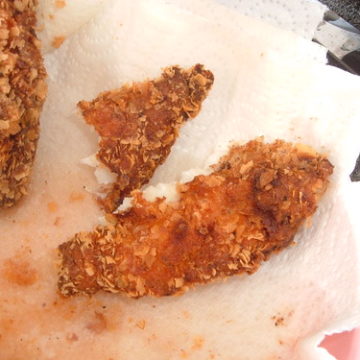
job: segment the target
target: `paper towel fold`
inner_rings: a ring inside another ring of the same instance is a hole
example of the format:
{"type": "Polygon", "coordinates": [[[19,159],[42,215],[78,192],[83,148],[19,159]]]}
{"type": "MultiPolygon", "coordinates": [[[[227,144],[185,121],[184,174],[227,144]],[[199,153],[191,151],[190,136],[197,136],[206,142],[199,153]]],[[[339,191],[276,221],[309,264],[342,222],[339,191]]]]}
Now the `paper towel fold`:
{"type": "Polygon", "coordinates": [[[328,355],[316,348],[323,332],[349,328],[359,323],[360,296],[359,225],[356,220],[360,192],[359,184],[351,184],[348,177],[359,150],[358,142],[360,109],[357,105],[360,88],[359,78],[325,65],[325,49],[290,33],[241,15],[210,0],[190,2],[147,0],[109,0],[95,17],[66,40],[62,47],[45,56],[49,76],[49,95],[42,118],[42,132],[31,195],[21,208],[0,218],[3,249],[0,259],[4,260],[20,251],[13,240],[31,236],[29,241],[21,240],[23,246],[30,246],[39,267],[39,284],[23,290],[0,279],[0,302],[16,320],[11,340],[5,337],[5,357],[35,353],[39,359],[75,358],[80,359],[128,358],[135,359],[247,359],[251,360],[290,359],[331,359],[328,355]],[[118,87],[126,82],[157,76],[161,68],[173,64],[189,66],[200,61],[215,73],[214,86],[198,117],[185,125],[166,163],[158,169],[151,183],[178,181],[183,172],[192,168],[202,168],[215,160],[232,140],[244,142],[263,134],[268,141],[277,138],[306,143],[328,154],[335,167],[332,183],[315,216],[311,227],[303,229],[296,238],[297,245],[273,257],[254,275],[231,278],[225,283],[216,283],[198,288],[181,297],[133,300],[101,294],[90,300],[80,298],[64,301],[55,296],[56,270],[54,248],[75,232],[89,229],[96,224],[99,211],[91,199],[71,201],[83,186],[96,187],[94,177],[90,170],[78,164],[80,159],[96,151],[96,136],[84,123],[76,109],[77,100],[94,98],[98,92],[118,87]],[[23,346],[20,351],[14,338],[21,337],[23,346]],[[13,226],[13,221],[24,223],[21,229],[13,226]],[[56,211],[48,213],[53,207],[54,198],[58,207],[56,211]],[[36,306],[45,301],[56,305],[36,306]],[[20,296],[23,301],[13,305],[20,296]]]}
{"type": "Polygon", "coordinates": [[[42,47],[44,53],[50,52],[60,46],[64,40],[86,23],[98,13],[99,13],[102,7],[107,0],[39,0],[39,4],[37,12],[38,16],[38,35],[41,41],[42,47]]]}

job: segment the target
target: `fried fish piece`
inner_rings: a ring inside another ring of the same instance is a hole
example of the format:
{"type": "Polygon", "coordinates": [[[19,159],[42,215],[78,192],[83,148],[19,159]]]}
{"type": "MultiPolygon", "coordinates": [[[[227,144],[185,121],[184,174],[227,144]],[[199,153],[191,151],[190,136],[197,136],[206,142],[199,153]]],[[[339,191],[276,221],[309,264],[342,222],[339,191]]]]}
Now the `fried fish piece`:
{"type": "Polygon", "coordinates": [[[165,161],[177,137],[180,128],[185,121],[196,116],[200,111],[202,102],[206,97],[214,81],[214,75],[209,71],[204,69],[203,65],[198,64],[186,71],[177,66],[172,66],[165,69],[159,79],[126,85],[119,89],[102,93],[94,100],[90,102],[82,101],[78,104],[87,123],[94,126],[101,138],[97,155],[98,160],[117,176],[116,180],[106,192],[106,197],[101,202],[106,212],[112,212],[120,205],[124,197],[130,194],[132,190],[137,189],[149,181],[157,167],[165,161]]]}
{"type": "Polygon", "coordinates": [[[40,51],[40,44],[35,33],[36,18],[35,11],[37,2],[33,0],[0,0],[0,132],[0,207],[11,207],[26,193],[37,146],[39,134],[39,117],[46,95],[47,89],[45,81],[46,73],[40,51]]]}
{"type": "Polygon", "coordinates": [[[212,174],[196,176],[192,181],[178,185],[179,199],[174,202],[166,202],[165,198],[158,198],[154,201],[147,201],[139,190],[135,192],[132,207],[118,214],[112,215],[108,226],[99,226],[92,232],[77,233],[71,240],[60,245],[61,267],[58,286],[61,293],[66,296],[82,293],[92,294],[100,290],[116,293],[122,293],[135,298],[147,295],[164,296],[182,293],[194,285],[237,274],[255,272],[263,261],[267,260],[271,254],[280,250],[291,244],[298,229],[316,210],[318,201],[326,189],[333,167],[327,159],[310,148],[303,145],[295,145],[278,140],[270,144],[265,144],[259,138],[242,146],[236,145],[212,168],[212,174]]]}

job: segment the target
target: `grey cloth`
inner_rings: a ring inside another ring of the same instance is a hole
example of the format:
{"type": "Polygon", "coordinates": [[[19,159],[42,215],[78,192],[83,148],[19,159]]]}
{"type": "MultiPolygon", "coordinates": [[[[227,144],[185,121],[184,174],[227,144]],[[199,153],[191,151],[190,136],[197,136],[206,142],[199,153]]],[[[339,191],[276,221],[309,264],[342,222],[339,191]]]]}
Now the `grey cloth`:
{"type": "Polygon", "coordinates": [[[360,0],[319,0],[326,5],[332,10],[355,27],[360,28],[360,0]]]}

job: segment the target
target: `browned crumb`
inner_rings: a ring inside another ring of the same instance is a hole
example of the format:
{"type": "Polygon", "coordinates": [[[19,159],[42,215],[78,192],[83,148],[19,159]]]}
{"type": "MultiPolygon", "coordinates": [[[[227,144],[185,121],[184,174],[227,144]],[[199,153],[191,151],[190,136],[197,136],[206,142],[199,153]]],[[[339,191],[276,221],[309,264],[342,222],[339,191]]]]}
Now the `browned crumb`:
{"type": "Polygon", "coordinates": [[[137,322],[136,325],[136,326],[142,330],[144,330],[146,325],[146,321],[145,320],[141,320],[137,322]]]}
{"type": "Polygon", "coordinates": [[[144,199],[141,192],[135,192],[133,206],[126,211],[109,216],[110,224],[106,226],[99,226],[92,232],[78,233],[69,241],[60,245],[61,265],[59,284],[60,292],[65,296],[81,293],[92,294],[100,290],[116,293],[123,293],[134,298],[146,295],[162,296],[182,293],[197,283],[206,283],[212,280],[246,272],[250,274],[256,271],[262,262],[272,254],[291,244],[294,236],[303,222],[314,213],[319,199],[326,189],[333,167],[329,161],[310,148],[302,145],[293,145],[279,140],[271,144],[265,144],[258,139],[241,146],[233,146],[227,155],[223,157],[209,176],[199,175],[189,182],[178,186],[180,199],[174,203],[166,203],[164,198],[151,202],[144,199]]]}
{"type": "Polygon", "coordinates": [[[54,37],[51,44],[54,48],[58,48],[62,45],[65,40],[65,37],[63,36],[57,36],[55,37],[54,37]]]}
{"type": "Polygon", "coordinates": [[[293,316],[294,312],[295,311],[290,311],[285,314],[283,314],[283,315],[279,313],[271,317],[271,319],[273,322],[275,327],[286,326],[287,321],[293,316]]]}
{"type": "Polygon", "coordinates": [[[107,212],[112,212],[120,205],[124,197],[128,195],[132,190],[137,189],[149,181],[157,167],[166,160],[175,141],[181,126],[185,121],[196,116],[200,110],[201,105],[213,83],[213,74],[198,64],[191,68],[184,70],[176,66],[166,68],[159,79],[124,86],[119,89],[102,93],[96,99],[91,102],[82,101],[78,104],[87,123],[94,126],[101,138],[97,155],[98,160],[117,176],[117,180],[111,187],[102,203],[107,212]]]}
{"type": "Polygon", "coordinates": [[[40,44],[36,37],[35,30],[36,21],[35,12],[36,0],[22,0],[10,1],[0,0],[0,131],[0,207],[9,207],[13,205],[26,193],[33,162],[36,150],[39,133],[39,116],[46,94],[46,85],[45,80],[46,74],[40,50],[40,44]]]}

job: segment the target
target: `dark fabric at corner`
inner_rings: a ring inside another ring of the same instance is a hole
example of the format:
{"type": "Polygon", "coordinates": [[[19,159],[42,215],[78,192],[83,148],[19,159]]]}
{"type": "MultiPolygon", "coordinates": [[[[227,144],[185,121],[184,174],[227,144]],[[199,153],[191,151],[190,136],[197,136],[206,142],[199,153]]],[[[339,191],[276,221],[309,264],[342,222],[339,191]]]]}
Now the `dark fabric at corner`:
{"type": "Polygon", "coordinates": [[[360,0],[319,0],[326,5],[332,10],[344,19],[360,30],[360,0]]]}

